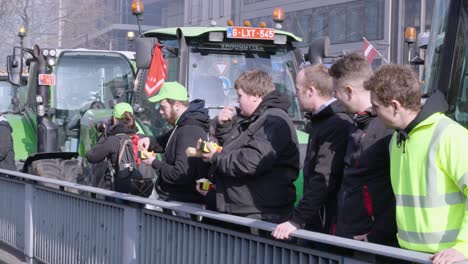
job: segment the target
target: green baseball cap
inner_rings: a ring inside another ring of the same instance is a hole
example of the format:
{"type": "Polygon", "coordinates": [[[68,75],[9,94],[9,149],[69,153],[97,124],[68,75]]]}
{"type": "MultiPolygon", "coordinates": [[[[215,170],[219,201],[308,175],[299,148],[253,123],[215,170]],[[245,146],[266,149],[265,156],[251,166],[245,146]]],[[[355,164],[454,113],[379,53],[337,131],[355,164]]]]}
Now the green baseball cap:
{"type": "Polygon", "coordinates": [[[188,97],[186,88],[177,82],[164,82],[158,94],[148,99],[151,102],[159,102],[165,99],[170,99],[180,101],[188,101],[188,97]]]}
{"type": "Polygon", "coordinates": [[[126,111],[132,114],[133,116],[133,109],[131,105],[127,103],[123,102],[122,102],[115,105],[114,106],[113,112],[113,116],[118,119],[121,119],[126,111]]]}

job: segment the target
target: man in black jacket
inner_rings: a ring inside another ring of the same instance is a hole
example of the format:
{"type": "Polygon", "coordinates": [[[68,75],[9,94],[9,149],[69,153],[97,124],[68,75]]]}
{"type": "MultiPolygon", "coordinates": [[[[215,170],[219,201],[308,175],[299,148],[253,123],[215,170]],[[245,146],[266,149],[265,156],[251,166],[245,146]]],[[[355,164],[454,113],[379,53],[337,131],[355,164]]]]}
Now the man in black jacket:
{"type": "MultiPolygon", "coordinates": [[[[151,157],[144,161],[152,166],[158,173],[158,181],[156,187],[156,191],[160,200],[182,202],[201,206],[204,202],[204,198],[196,190],[196,179],[207,177],[208,167],[200,158],[190,158],[184,153],[188,147],[195,147],[199,138],[207,140],[209,125],[209,120],[208,109],[204,108],[204,100],[195,100],[189,103],[186,88],[176,82],[165,82],[157,95],[149,99],[152,102],[160,102],[160,112],[164,119],[170,124],[174,126],[173,129],[159,137],[149,137],[140,139],[139,144],[140,148],[160,153],[164,152],[164,156],[162,161],[151,157]]],[[[177,215],[184,216],[184,214],[175,212],[177,215]]]]}
{"type": "Polygon", "coordinates": [[[372,69],[363,55],[354,53],[345,56],[333,64],[329,71],[333,79],[335,97],[343,103],[349,113],[354,115],[355,126],[348,141],[342,183],[338,196],[337,235],[358,240],[389,245],[396,245],[395,199],[390,181],[390,169],[389,146],[392,130],[386,128],[384,124],[371,110],[370,92],[364,89],[363,83],[372,76],[372,69]]]}
{"type": "Polygon", "coordinates": [[[212,164],[216,182],[216,201],[218,211],[276,223],[280,223],[287,220],[292,211],[295,200],[295,187],[293,183],[299,174],[299,152],[296,132],[287,112],[289,101],[287,97],[275,91],[275,87],[270,76],[265,72],[258,70],[251,70],[241,74],[234,84],[239,99],[240,117],[235,116],[236,110],[232,107],[223,108],[219,113],[216,135],[223,148],[221,153],[216,153],[210,146],[211,152],[204,155],[204,159],[212,164]]]}
{"type": "Polygon", "coordinates": [[[336,219],[336,213],[337,193],[340,186],[343,172],[344,156],[350,131],[353,124],[352,119],[345,113],[342,104],[333,97],[332,79],[328,73],[328,69],[323,64],[316,64],[301,69],[296,78],[296,94],[302,111],[306,112],[305,117],[310,120],[309,138],[306,157],[304,164],[304,194],[289,220],[277,226],[272,234],[275,238],[282,239],[288,238],[290,233],[300,228],[304,228],[318,232],[330,233],[332,225],[336,219]]]}
{"type": "Polygon", "coordinates": [[[3,169],[16,171],[16,168],[14,159],[15,153],[14,155],[13,140],[11,135],[12,129],[8,121],[4,116],[0,115],[0,168],[3,169]]]}

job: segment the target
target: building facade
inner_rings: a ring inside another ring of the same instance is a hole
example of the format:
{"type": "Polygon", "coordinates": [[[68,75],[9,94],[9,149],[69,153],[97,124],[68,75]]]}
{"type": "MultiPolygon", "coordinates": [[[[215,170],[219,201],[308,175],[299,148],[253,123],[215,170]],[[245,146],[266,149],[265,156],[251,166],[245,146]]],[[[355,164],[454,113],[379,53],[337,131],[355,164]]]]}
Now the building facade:
{"type": "MultiPolygon", "coordinates": [[[[320,0],[291,0],[287,1],[275,0],[242,0],[240,10],[241,16],[239,20],[250,19],[254,25],[258,25],[261,21],[265,21],[269,26],[273,26],[271,19],[272,10],[276,7],[281,6],[285,12],[286,17],[283,28],[296,34],[303,38],[303,42],[300,46],[306,49],[312,40],[325,36],[329,36],[331,44],[330,54],[336,56],[355,51],[361,51],[363,36],[380,52],[387,61],[395,63],[406,63],[408,58],[408,47],[404,40],[404,31],[407,26],[415,26],[418,33],[427,31],[430,27],[432,11],[434,0],[320,0]]],[[[374,67],[380,65],[383,60],[379,55],[373,63],[374,67]]],[[[414,56],[414,47],[411,47],[413,51],[411,56],[414,56]]]]}
{"type": "MultiPolygon", "coordinates": [[[[377,56],[373,64],[375,68],[384,60],[395,63],[406,63],[408,59],[408,46],[404,41],[404,31],[407,26],[415,26],[418,33],[429,30],[431,23],[431,17],[434,0],[280,0],[143,0],[145,7],[145,12],[143,16],[143,30],[147,30],[162,27],[209,25],[214,21],[219,25],[225,25],[228,19],[232,19],[236,25],[242,25],[244,20],[250,20],[253,26],[258,26],[262,20],[269,26],[273,28],[272,13],[275,7],[282,7],[286,14],[286,18],[283,24],[283,29],[290,31],[304,39],[299,46],[305,51],[312,40],[325,36],[329,36],[331,43],[331,54],[337,56],[347,53],[361,50],[363,37],[369,40],[384,58],[377,56]]],[[[129,46],[127,32],[131,30],[137,32],[137,20],[131,13],[131,0],[88,0],[102,3],[103,14],[113,14],[110,16],[95,14],[96,20],[92,27],[84,28],[90,32],[77,32],[73,34],[82,36],[80,40],[73,43],[72,47],[84,47],[91,48],[128,50],[129,46]]],[[[410,47],[413,51],[414,56],[414,47],[410,47]]]]}

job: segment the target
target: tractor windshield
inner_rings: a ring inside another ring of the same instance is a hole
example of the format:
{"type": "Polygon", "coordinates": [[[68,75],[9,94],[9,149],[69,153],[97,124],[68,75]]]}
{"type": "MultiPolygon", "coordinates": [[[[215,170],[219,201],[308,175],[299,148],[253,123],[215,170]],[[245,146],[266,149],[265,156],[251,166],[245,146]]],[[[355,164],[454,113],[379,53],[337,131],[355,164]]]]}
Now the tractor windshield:
{"type": "Polygon", "coordinates": [[[75,51],[71,52],[66,52],[59,58],[56,68],[56,87],[55,92],[56,108],[62,110],[73,110],[86,109],[94,102],[100,102],[104,104],[106,108],[109,108],[114,100],[121,101],[125,101],[126,91],[130,91],[133,86],[134,76],[134,72],[129,60],[119,53],[103,52],[75,51]]]}
{"type": "Polygon", "coordinates": [[[441,69],[441,51],[443,50],[442,46],[444,42],[446,29],[447,25],[447,19],[448,6],[450,1],[436,1],[434,9],[439,11],[435,12],[434,13],[433,17],[429,44],[428,48],[428,52],[426,64],[426,73],[425,71],[426,81],[423,87],[423,92],[427,94],[431,92],[431,89],[436,89],[441,69]]]}
{"type": "Polygon", "coordinates": [[[236,43],[219,43],[219,47],[212,48],[213,43],[209,44],[193,45],[190,50],[188,77],[189,94],[191,99],[205,99],[206,105],[210,110],[210,115],[215,117],[220,108],[237,103],[237,97],[234,87],[234,83],[241,73],[251,69],[258,68],[270,74],[277,90],[285,94],[290,98],[291,104],[289,112],[293,120],[298,121],[302,119],[298,104],[294,94],[294,82],[295,74],[293,69],[297,68],[293,51],[289,50],[285,47],[272,47],[269,49],[263,45],[259,44],[236,43]]]}
{"type": "Polygon", "coordinates": [[[12,92],[12,87],[10,83],[5,80],[0,80],[0,112],[4,112],[12,109],[9,109],[11,105],[12,92]]]}
{"type": "Polygon", "coordinates": [[[465,1],[461,6],[458,2],[444,1],[440,0],[435,2],[435,11],[433,17],[429,43],[426,67],[426,83],[423,87],[424,93],[429,93],[435,89],[445,90],[447,100],[450,106],[448,113],[450,117],[466,127],[468,127],[468,37],[468,5],[465,1]],[[458,8],[457,13],[461,16],[449,16],[449,4],[452,4],[451,8],[458,8]],[[449,23],[454,23],[459,24],[457,32],[449,30],[449,23]],[[448,43],[454,43],[454,50],[447,47],[448,43]],[[450,80],[449,84],[446,80],[450,80]]]}

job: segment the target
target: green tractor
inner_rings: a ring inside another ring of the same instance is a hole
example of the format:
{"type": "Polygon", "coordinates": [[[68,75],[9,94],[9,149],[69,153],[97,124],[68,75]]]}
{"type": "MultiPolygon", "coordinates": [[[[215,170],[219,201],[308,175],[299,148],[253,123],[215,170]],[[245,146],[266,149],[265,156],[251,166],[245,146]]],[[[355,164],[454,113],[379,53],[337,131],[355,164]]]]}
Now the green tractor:
{"type": "MultiPolygon", "coordinates": [[[[177,81],[185,86],[191,99],[204,99],[212,118],[225,106],[232,105],[232,101],[237,101],[237,96],[233,87],[235,81],[242,72],[255,68],[259,68],[269,73],[273,79],[276,89],[289,96],[291,103],[289,113],[297,128],[302,160],[305,156],[308,139],[308,134],[304,132],[305,122],[297,101],[295,97],[295,78],[300,66],[304,61],[304,57],[300,50],[292,44],[303,41],[290,32],[269,28],[259,28],[226,26],[228,27],[196,27],[160,28],[143,33],[141,38],[136,40],[136,62],[138,70],[134,97],[132,101],[135,110],[136,116],[141,122],[143,130],[156,134],[163,130],[165,123],[160,121],[159,114],[148,100],[148,96],[144,91],[145,82],[151,62],[153,51],[155,44],[161,44],[168,73],[167,81],[177,81]]],[[[302,170],[300,176],[296,182],[298,199],[302,196],[302,170]]]]}
{"type": "Polygon", "coordinates": [[[122,101],[130,101],[135,75],[133,57],[133,52],[104,51],[80,49],[68,50],[42,49],[35,45],[33,50],[15,47],[12,56],[7,56],[8,80],[13,86],[13,101],[17,102],[15,111],[8,111],[5,115],[13,129],[15,159],[23,164],[21,171],[47,177],[76,182],[85,175],[82,156],[85,154],[86,144],[93,144],[97,138],[90,139],[88,130],[81,131],[83,124],[87,125],[110,116],[113,104],[122,101]],[[23,63],[30,70],[27,78],[22,77],[23,63]]]}

